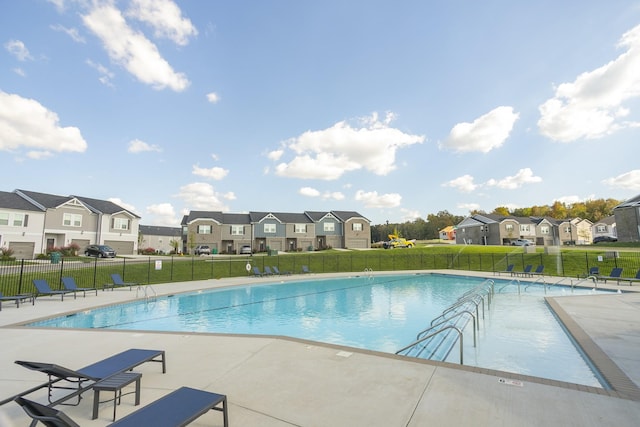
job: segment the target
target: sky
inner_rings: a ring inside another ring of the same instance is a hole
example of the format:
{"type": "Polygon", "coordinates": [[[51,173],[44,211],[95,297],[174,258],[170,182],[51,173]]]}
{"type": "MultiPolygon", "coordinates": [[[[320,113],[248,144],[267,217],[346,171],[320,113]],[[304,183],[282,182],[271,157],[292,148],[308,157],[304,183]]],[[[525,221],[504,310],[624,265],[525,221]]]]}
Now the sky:
{"type": "Polygon", "coordinates": [[[473,210],[491,211],[500,206],[515,208],[607,198],[625,200],[640,193],[640,1],[620,0],[461,1],[299,0],[0,0],[0,191],[23,190],[110,200],[138,214],[142,225],[179,226],[182,216],[192,210],[246,212],[356,211],[375,224],[411,221],[444,211],[465,216],[473,210]]]}

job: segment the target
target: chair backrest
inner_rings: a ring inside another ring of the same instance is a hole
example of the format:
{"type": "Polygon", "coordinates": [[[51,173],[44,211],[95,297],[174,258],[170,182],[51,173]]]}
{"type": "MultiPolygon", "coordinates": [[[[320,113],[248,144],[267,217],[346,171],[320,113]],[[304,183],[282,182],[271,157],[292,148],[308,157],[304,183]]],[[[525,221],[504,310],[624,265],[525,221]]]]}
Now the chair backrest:
{"type": "Polygon", "coordinates": [[[598,275],[599,273],[599,267],[595,266],[596,267],[591,267],[589,271],[589,275],[598,275]]]}
{"type": "Polygon", "coordinates": [[[512,271],[515,265],[516,264],[509,264],[507,267],[506,271],[512,271]]]}
{"type": "Polygon", "coordinates": [[[260,271],[258,267],[254,266],[253,269],[255,275],[261,275],[262,273],[260,271]]]}
{"type": "MultiPolygon", "coordinates": [[[[274,273],[279,275],[280,273],[279,269],[277,268],[279,267],[273,266],[272,268],[274,273]]],[[[640,275],[640,270],[639,273],[640,275]]]]}
{"type": "Polygon", "coordinates": [[[80,427],[80,425],[76,423],[65,414],[62,412],[50,407],[48,407],[36,402],[28,400],[22,397],[17,397],[15,400],[33,420],[38,421],[49,427],[80,427]]]}
{"type": "Polygon", "coordinates": [[[73,277],[62,277],[62,282],[65,288],[69,290],[77,290],[77,285],[73,277]]]}
{"type": "Polygon", "coordinates": [[[46,279],[33,279],[33,283],[37,290],[41,293],[47,293],[52,291],[46,279]]]}
{"type": "Polygon", "coordinates": [[[544,269],[544,265],[538,265],[535,271],[537,273],[542,273],[544,269]]]}
{"type": "Polygon", "coordinates": [[[610,275],[612,277],[620,277],[622,273],[623,269],[624,268],[613,268],[610,275]]]}
{"type": "Polygon", "coordinates": [[[269,266],[265,266],[264,269],[265,273],[268,274],[273,274],[273,273],[270,267],[269,266]]]}
{"type": "MultiPolygon", "coordinates": [[[[637,272],[637,273],[635,277],[635,278],[640,280],[640,268],[637,272]]],[[[1,292],[0,295],[1,297],[1,292]]]]}
{"type": "Polygon", "coordinates": [[[112,281],[114,285],[119,285],[124,284],[124,282],[119,273],[114,273],[112,274],[111,275],[112,281]]]}
{"type": "Polygon", "coordinates": [[[532,265],[526,265],[523,271],[526,272],[530,272],[532,269],[533,268],[532,265]]]}

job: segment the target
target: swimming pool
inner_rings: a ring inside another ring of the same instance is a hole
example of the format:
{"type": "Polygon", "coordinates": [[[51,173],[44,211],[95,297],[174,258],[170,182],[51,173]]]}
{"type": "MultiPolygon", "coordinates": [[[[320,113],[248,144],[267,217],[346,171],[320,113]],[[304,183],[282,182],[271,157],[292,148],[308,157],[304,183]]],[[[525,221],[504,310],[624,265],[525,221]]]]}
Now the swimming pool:
{"type": "MultiPolygon", "coordinates": [[[[278,282],[175,295],[90,310],[28,324],[39,327],[96,328],[165,331],[281,335],[391,353],[414,341],[417,333],[422,330],[465,292],[478,286],[482,279],[436,274],[414,274],[410,275],[384,275],[278,282]]],[[[505,286],[509,281],[496,280],[496,291],[491,307],[479,321],[481,325],[476,348],[472,346],[473,339],[465,338],[464,354],[465,364],[599,387],[600,383],[544,302],[543,296],[591,292],[557,287],[547,288],[536,285],[520,289],[515,286],[505,286]]]]}

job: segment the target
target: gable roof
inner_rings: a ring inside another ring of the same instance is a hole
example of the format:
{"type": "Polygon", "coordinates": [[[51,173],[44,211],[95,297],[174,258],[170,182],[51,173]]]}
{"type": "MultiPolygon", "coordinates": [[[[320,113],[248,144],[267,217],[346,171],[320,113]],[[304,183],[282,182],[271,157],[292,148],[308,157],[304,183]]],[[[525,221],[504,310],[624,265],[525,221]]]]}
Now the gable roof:
{"type": "Polygon", "coordinates": [[[121,212],[125,212],[134,217],[141,218],[138,215],[110,201],[90,198],[79,196],[63,196],[16,189],[14,193],[43,210],[56,208],[75,199],[84,205],[88,209],[93,212],[99,214],[113,214],[121,212]]]}
{"type": "Polygon", "coordinates": [[[12,209],[26,211],[36,211],[43,212],[46,210],[32,203],[20,196],[14,192],[8,192],[0,191],[0,208],[8,209],[12,209]]]}

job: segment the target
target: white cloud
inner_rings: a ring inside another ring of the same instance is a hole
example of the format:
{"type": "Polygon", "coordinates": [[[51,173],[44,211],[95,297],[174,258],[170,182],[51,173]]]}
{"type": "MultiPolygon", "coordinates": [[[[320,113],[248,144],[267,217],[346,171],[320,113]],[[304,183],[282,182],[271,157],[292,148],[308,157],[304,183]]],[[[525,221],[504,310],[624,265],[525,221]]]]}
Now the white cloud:
{"type": "Polygon", "coordinates": [[[316,189],[309,187],[303,187],[297,192],[301,195],[309,197],[319,197],[321,193],[316,189]]]}
{"type": "Polygon", "coordinates": [[[13,55],[20,61],[32,60],[33,59],[28,50],[22,41],[18,40],[10,40],[4,44],[5,49],[11,54],[13,55]]]}
{"type": "Polygon", "coordinates": [[[157,89],[169,88],[175,91],[183,91],[188,87],[189,81],[183,73],[176,73],[169,64],[160,54],[156,46],[141,33],[132,29],[126,22],[120,11],[111,4],[101,4],[93,9],[89,14],[82,17],[85,25],[101,40],[111,59],[122,66],[140,81],[157,89]]]}
{"type": "Polygon", "coordinates": [[[488,186],[495,186],[504,189],[516,189],[526,184],[537,183],[542,181],[542,177],[534,176],[531,168],[523,168],[518,171],[516,175],[503,178],[499,180],[491,179],[485,183],[488,186]]]}
{"type": "Polygon", "coordinates": [[[586,197],[580,197],[576,195],[573,195],[565,196],[554,199],[554,203],[555,202],[557,201],[565,204],[570,205],[577,203],[595,199],[595,194],[594,196],[593,194],[586,197]]]}
{"type": "Polygon", "coordinates": [[[228,193],[223,193],[222,196],[225,200],[235,200],[236,198],[236,196],[234,192],[226,192],[228,193]]]}
{"type": "Polygon", "coordinates": [[[47,156],[54,152],[85,152],[87,144],[77,127],[60,127],[58,114],[49,110],[36,101],[0,91],[0,151],[12,151],[23,147],[31,150],[28,157],[35,158],[47,156]]]}
{"type": "Polygon", "coordinates": [[[467,174],[454,179],[441,185],[447,187],[451,187],[457,189],[457,190],[465,193],[469,193],[475,190],[479,186],[474,183],[474,177],[467,174]]]}
{"type": "Polygon", "coordinates": [[[158,145],[152,145],[138,139],[135,139],[129,142],[128,150],[127,151],[131,153],[149,152],[152,151],[161,152],[162,150],[158,145]]]}
{"type": "Polygon", "coordinates": [[[220,97],[215,92],[211,92],[206,95],[208,101],[211,103],[215,104],[219,102],[220,101],[220,97]]]}
{"type": "Polygon", "coordinates": [[[181,46],[188,44],[189,38],[198,34],[198,31],[189,19],[183,17],[180,9],[172,0],[133,0],[126,16],[128,16],[148,24],[154,29],[154,36],[158,38],[166,38],[181,46]]]}
{"type": "Polygon", "coordinates": [[[221,180],[227,175],[229,171],[219,167],[208,168],[201,168],[195,165],[194,165],[192,169],[192,174],[199,176],[216,180],[221,180]]]}
{"type": "Polygon", "coordinates": [[[370,208],[388,208],[400,206],[402,198],[400,194],[394,193],[389,193],[380,195],[375,191],[370,192],[366,192],[362,190],[358,190],[355,196],[355,200],[363,202],[365,207],[370,208]]]}
{"type": "Polygon", "coordinates": [[[267,156],[270,160],[275,161],[279,160],[283,155],[284,154],[284,150],[280,149],[279,150],[275,150],[271,151],[267,154],[267,156]]]}
{"type": "Polygon", "coordinates": [[[162,203],[158,204],[154,204],[146,207],[145,212],[151,216],[150,225],[165,226],[170,226],[174,227],[180,223],[180,219],[176,214],[174,207],[169,203],[162,203]]]}
{"type": "Polygon", "coordinates": [[[13,71],[17,74],[22,77],[25,77],[26,75],[26,74],[22,68],[13,68],[13,71]]]}
{"type": "Polygon", "coordinates": [[[407,222],[407,221],[411,222],[422,217],[419,211],[409,209],[401,208],[400,210],[402,213],[402,221],[407,222]]]}
{"type": "Polygon", "coordinates": [[[476,203],[461,203],[457,204],[457,206],[459,209],[463,209],[469,211],[469,212],[474,211],[476,211],[480,209],[480,205],[476,203]]]}
{"type": "Polygon", "coordinates": [[[343,193],[336,191],[328,191],[322,194],[322,198],[328,200],[337,200],[335,201],[343,200],[345,199],[345,195],[343,193]]]}
{"type": "Polygon", "coordinates": [[[180,192],[177,196],[187,204],[191,210],[229,211],[229,207],[220,200],[222,198],[228,199],[229,194],[233,195],[233,193],[222,194],[215,191],[214,187],[207,183],[198,182],[194,183],[188,184],[180,188],[180,192]]]}
{"type": "Polygon", "coordinates": [[[80,43],[86,43],[86,40],[80,35],[78,30],[75,28],[69,28],[63,26],[63,25],[57,24],[59,25],[51,25],[50,28],[55,31],[63,32],[73,39],[75,42],[80,43]]]}
{"type": "Polygon", "coordinates": [[[90,60],[86,60],[86,64],[98,71],[100,75],[99,80],[101,83],[107,85],[105,86],[113,87],[112,81],[114,77],[114,75],[109,69],[102,65],[94,62],[90,60]]]}
{"type": "Polygon", "coordinates": [[[119,198],[108,198],[108,202],[109,201],[131,212],[136,212],[136,210],[135,206],[130,204],[123,201],[119,198]]]}
{"type": "Polygon", "coordinates": [[[548,100],[539,107],[541,116],[537,124],[542,135],[559,142],[571,142],[581,138],[594,139],[610,134],[622,128],[639,126],[637,122],[625,121],[630,111],[623,106],[624,102],[640,96],[640,24],[622,36],[618,46],[628,49],[614,60],[592,71],[581,73],[574,82],[560,84],[557,88],[554,97],[548,100]]]}
{"type": "Polygon", "coordinates": [[[486,153],[501,146],[509,136],[515,123],[519,117],[519,114],[514,112],[512,107],[504,106],[500,106],[470,123],[465,122],[456,124],[451,130],[448,138],[440,144],[441,148],[449,149],[458,152],[481,152],[486,153]]]}
{"type": "MultiPolygon", "coordinates": [[[[344,173],[364,168],[378,175],[386,175],[395,169],[395,153],[400,148],[423,142],[424,136],[406,134],[400,130],[388,127],[394,116],[390,112],[382,122],[375,112],[372,116],[361,120],[363,127],[355,128],[344,121],[338,123],[327,129],[316,131],[307,131],[298,137],[284,142],[283,146],[292,152],[294,157],[289,163],[284,162],[276,165],[276,174],[280,176],[308,179],[334,180],[341,177],[344,173]]],[[[279,159],[282,154],[277,149],[267,155],[273,160],[279,159]]]]}
{"type": "Polygon", "coordinates": [[[631,190],[637,191],[640,190],[640,169],[636,169],[614,177],[603,180],[602,182],[608,185],[613,187],[631,190]]]}

